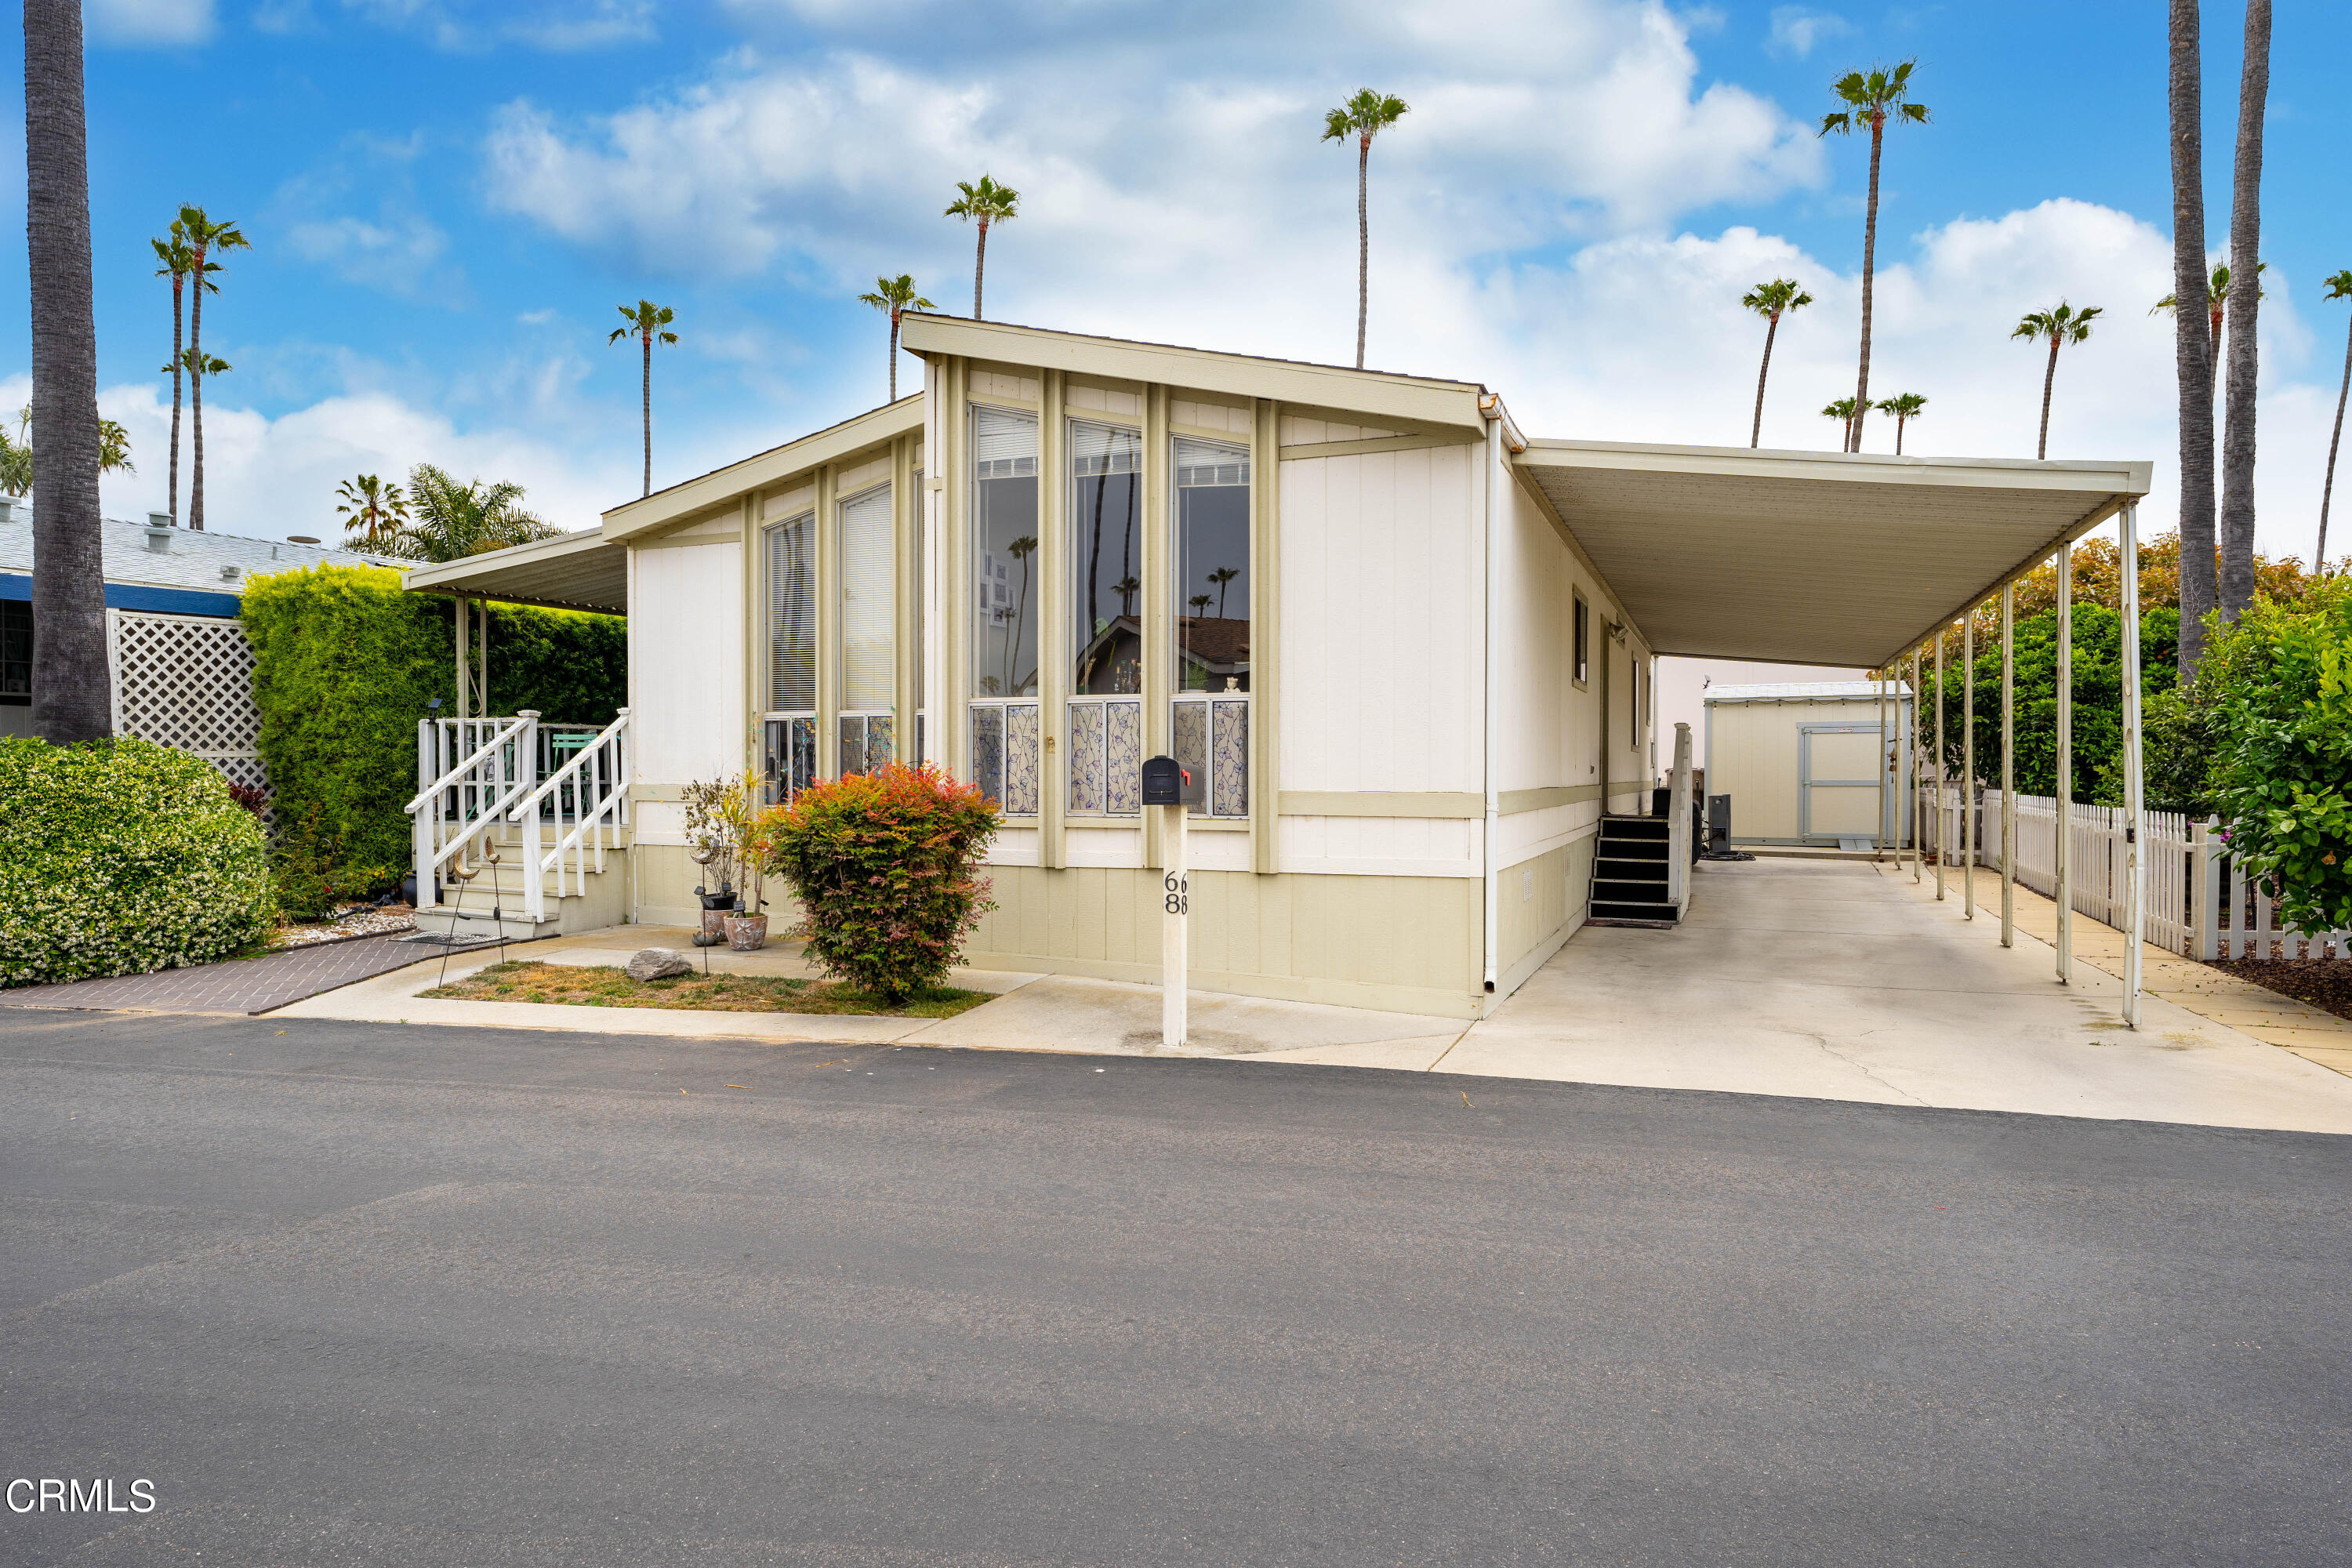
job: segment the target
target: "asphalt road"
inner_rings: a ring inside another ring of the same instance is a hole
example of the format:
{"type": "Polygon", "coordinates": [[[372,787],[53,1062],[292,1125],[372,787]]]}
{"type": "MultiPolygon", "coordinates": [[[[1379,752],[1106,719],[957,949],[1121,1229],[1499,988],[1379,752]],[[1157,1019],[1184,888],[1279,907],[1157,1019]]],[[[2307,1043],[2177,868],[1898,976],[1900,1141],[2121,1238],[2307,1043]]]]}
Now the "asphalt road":
{"type": "Polygon", "coordinates": [[[1223,1062],[738,1045],[296,1021],[35,1015],[0,1020],[0,1469],[10,1478],[151,1479],[151,1514],[0,1514],[0,1561],[11,1564],[2311,1564],[2352,1557],[2352,1139],[1223,1062]]]}

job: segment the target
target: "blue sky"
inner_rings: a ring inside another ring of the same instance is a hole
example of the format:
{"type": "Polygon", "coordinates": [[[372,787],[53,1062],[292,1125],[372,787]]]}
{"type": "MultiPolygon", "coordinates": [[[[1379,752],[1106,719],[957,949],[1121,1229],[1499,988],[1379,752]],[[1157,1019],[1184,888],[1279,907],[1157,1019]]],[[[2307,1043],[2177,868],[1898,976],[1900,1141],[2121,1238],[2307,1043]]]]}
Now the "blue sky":
{"type": "MultiPolygon", "coordinates": [[[[923,4],[923,0],[91,0],[89,85],[102,405],[131,427],[141,473],[108,483],[109,514],[135,517],[163,500],[169,301],[145,244],[184,199],[241,221],[250,239],[207,308],[206,345],[236,366],[209,389],[214,526],[261,536],[331,532],[334,480],[425,462],[521,482],[552,520],[576,527],[637,489],[637,356],[604,343],[619,302],[647,295],[677,310],[682,343],[656,356],[655,483],[668,483],[881,400],[883,324],[852,298],[880,271],[909,270],[943,308],[970,309],[971,234],[939,209],[983,168],[1024,191],[1025,215],[991,239],[989,314],[1005,320],[1340,362],[1353,349],[1353,157],[1317,141],[1321,110],[1368,81],[1411,100],[1414,112],[1374,151],[1372,363],[1487,381],[1542,434],[1730,443],[1744,440],[1761,329],[1736,308],[1742,287],[1780,271],[1801,276],[1822,301],[1782,329],[1766,441],[1826,447],[1836,431],[1811,411],[1851,388],[1865,144],[1811,135],[1833,76],[1853,65],[1914,56],[1935,124],[1889,135],[1874,391],[1929,395],[1911,450],[2031,455],[2041,363],[2006,335],[2020,311],[2065,298],[2107,307],[2104,331],[2062,364],[2052,454],[2157,458],[2151,521],[2169,520],[2169,338],[2146,308],[2168,284],[2162,13],[2154,4],[1916,5],[1364,5],[923,4]]],[[[2352,56],[2352,9],[2298,5],[2280,9],[2267,129],[2263,546],[2306,552],[2347,323],[2316,280],[2352,261],[2336,150],[2347,143],[2339,62],[2352,56]]],[[[2207,13],[2210,244],[2222,246],[2242,12],[2207,13]]],[[[0,395],[22,398],[23,310],[0,319],[0,395]]],[[[0,278],[23,300],[22,248],[7,247],[0,278]]],[[[21,217],[20,139],[4,191],[21,217]]]]}

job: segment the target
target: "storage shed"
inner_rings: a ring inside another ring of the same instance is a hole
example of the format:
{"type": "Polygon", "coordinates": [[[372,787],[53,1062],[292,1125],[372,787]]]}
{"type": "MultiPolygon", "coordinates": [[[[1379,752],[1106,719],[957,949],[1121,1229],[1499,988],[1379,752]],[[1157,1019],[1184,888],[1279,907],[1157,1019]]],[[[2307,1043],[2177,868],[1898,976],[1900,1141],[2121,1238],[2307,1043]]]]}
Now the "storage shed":
{"type": "Polygon", "coordinates": [[[1736,844],[1875,849],[1882,833],[1893,847],[1909,843],[1909,799],[1905,742],[1912,720],[1912,693],[1904,682],[1843,681],[1711,686],[1705,690],[1706,794],[1731,797],[1731,840],[1736,844]]]}

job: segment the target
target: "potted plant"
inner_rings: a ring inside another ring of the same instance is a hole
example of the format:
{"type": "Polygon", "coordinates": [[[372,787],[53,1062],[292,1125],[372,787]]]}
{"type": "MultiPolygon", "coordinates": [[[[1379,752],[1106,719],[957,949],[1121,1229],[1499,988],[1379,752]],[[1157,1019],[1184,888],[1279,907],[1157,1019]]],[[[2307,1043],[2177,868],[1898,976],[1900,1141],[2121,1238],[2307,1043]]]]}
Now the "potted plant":
{"type": "Polygon", "coordinates": [[[726,940],[723,921],[737,900],[733,877],[740,840],[731,832],[728,797],[733,792],[730,781],[690,782],[683,791],[685,831],[689,858],[704,868],[703,879],[696,889],[701,905],[700,929],[695,940],[698,946],[710,946],[726,940]]]}
{"type": "Polygon", "coordinates": [[[769,919],[762,906],[763,873],[756,850],[760,791],[757,780],[748,772],[733,782],[718,807],[742,872],[743,889],[723,923],[730,949],[739,952],[757,951],[765,944],[769,919]]]}

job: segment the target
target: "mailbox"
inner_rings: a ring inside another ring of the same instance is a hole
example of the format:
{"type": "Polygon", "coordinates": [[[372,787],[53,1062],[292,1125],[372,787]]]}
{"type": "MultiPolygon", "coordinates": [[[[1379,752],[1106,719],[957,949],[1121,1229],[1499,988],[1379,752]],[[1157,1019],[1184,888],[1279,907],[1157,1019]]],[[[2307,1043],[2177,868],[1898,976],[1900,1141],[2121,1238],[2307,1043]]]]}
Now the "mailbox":
{"type": "Polygon", "coordinates": [[[1141,786],[1141,804],[1145,805],[1198,805],[1204,801],[1202,781],[1171,757],[1159,756],[1146,760],[1142,765],[1141,786]]]}

